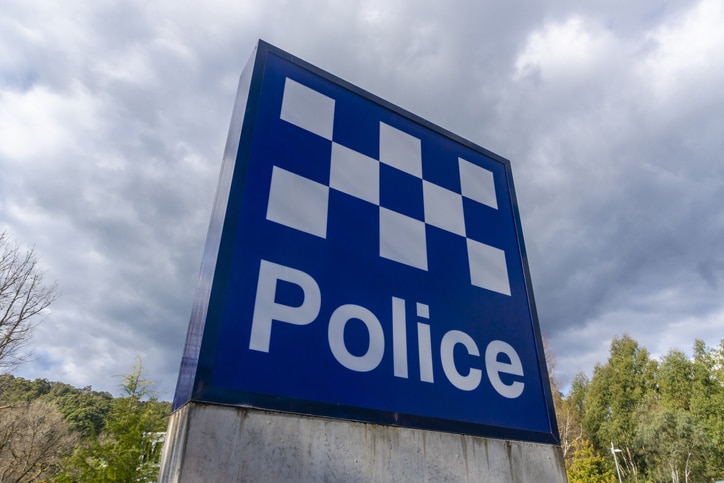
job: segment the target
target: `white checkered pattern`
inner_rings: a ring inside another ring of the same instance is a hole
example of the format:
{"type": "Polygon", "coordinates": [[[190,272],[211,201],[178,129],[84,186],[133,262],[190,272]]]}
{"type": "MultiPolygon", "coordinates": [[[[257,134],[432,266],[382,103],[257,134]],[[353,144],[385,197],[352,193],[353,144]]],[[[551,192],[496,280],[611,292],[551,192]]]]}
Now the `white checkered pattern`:
{"type": "Polygon", "coordinates": [[[505,295],[511,295],[505,252],[467,237],[463,204],[463,197],[496,209],[497,203],[493,173],[462,158],[458,159],[461,193],[457,193],[423,179],[420,139],[381,122],[379,134],[379,160],[366,156],[333,141],[335,100],[290,79],[286,79],[280,118],[331,142],[330,182],[327,186],[275,166],[273,170],[266,216],[268,220],[326,239],[329,195],[329,188],[379,206],[380,256],[421,270],[428,270],[426,234],[427,224],[455,235],[466,238],[470,284],[505,295]],[[380,162],[420,179],[423,192],[424,222],[380,205],[380,162]]]}

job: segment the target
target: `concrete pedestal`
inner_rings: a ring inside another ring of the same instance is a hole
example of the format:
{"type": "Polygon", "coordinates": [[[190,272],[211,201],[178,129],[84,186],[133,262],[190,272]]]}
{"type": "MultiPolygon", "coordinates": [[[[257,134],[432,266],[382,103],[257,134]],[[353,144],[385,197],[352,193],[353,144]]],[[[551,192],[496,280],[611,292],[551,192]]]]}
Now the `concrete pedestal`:
{"type": "Polygon", "coordinates": [[[386,426],[241,408],[210,405],[191,402],[182,407],[171,416],[162,458],[159,481],[164,482],[389,482],[550,482],[567,482],[560,447],[548,445],[499,440],[463,435],[386,426]]]}

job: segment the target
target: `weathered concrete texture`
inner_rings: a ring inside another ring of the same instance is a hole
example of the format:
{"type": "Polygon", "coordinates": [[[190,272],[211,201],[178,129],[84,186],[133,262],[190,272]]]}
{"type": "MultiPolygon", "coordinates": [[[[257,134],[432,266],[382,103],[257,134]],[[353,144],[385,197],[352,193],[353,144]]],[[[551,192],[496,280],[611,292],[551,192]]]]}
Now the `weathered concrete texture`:
{"type": "Polygon", "coordinates": [[[293,415],[249,409],[189,403],[171,415],[161,466],[160,482],[380,482],[403,481],[426,482],[566,482],[561,449],[555,446],[489,439],[470,436],[293,415]]]}

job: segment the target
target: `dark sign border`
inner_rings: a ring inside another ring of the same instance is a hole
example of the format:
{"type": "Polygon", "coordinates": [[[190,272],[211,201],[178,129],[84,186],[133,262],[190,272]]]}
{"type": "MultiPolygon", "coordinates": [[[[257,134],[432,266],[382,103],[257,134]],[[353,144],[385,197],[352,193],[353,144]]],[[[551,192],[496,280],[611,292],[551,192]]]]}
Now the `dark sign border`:
{"type": "Polygon", "coordinates": [[[396,426],[556,445],[560,444],[553,403],[523,237],[517,200],[515,193],[510,162],[506,159],[423,119],[259,39],[255,50],[241,77],[230,128],[213,211],[209,227],[198,286],[195,297],[173,406],[174,411],[190,401],[255,408],[396,426]],[[500,162],[505,167],[529,305],[538,359],[538,366],[551,432],[539,432],[422,416],[239,391],[210,386],[211,372],[216,350],[215,343],[218,335],[222,295],[225,291],[230,267],[223,261],[230,259],[233,250],[236,225],[241,209],[241,202],[255,126],[251,120],[255,119],[266,63],[269,56],[276,56],[442,136],[500,162]]]}

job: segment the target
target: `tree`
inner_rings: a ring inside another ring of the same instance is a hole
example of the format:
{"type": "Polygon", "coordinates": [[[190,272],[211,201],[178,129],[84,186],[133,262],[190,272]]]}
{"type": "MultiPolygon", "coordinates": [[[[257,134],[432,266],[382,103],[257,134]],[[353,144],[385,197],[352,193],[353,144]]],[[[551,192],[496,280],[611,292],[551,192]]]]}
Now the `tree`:
{"type": "Polygon", "coordinates": [[[709,442],[706,467],[706,477],[711,481],[721,479],[724,474],[724,339],[718,347],[707,348],[703,341],[696,340],[694,346],[692,395],[690,399],[691,413],[706,427],[706,435],[709,442]]]}
{"type": "Polygon", "coordinates": [[[579,439],[574,442],[572,446],[572,457],[566,465],[566,471],[569,483],[614,483],[616,477],[603,457],[596,453],[591,443],[585,439],[579,439]]]}
{"type": "Polygon", "coordinates": [[[6,406],[0,410],[0,481],[26,482],[35,481],[47,481],[59,472],[62,459],[71,452],[77,440],[77,435],[72,433],[62,415],[51,401],[36,400],[32,402],[21,402],[12,406],[6,406]]]}
{"type": "MultiPolygon", "coordinates": [[[[570,401],[570,397],[564,398],[559,388],[560,386],[556,373],[557,362],[554,354],[550,346],[548,339],[542,338],[544,353],[552,396],[555,414],[561,441],[561,447],[564,459],[569,460],[573,455],[573,442],[582,437],[582,427],[580,422],[582,419],[577,410],[570,401]]],[[[578,374],[573,382],[572,389],[577,384],[581,384],[581,379],[586,377],[582,374],[578,374]]]]}
{"type": "Polygon", "coordinates": [[[7,374],[0,374],[0,407],[16,407],[20,404],[28,404],[38,399],[52,401],[70,426],[71,431],[77,432],[82,437],[95,436],[102,432],[113,396],[107,392],[93,391],[90,386],[80,389],[64,383],[48,381],[44,379],[27,380],[7,374]]]}
{"type": "Polygon", "coordinates": [[[565,462],[570,482],[605,481],[610,479],[605,470],[615,471],[612,452],[615,445],[622,481],[684,482],[720,480],[724,474],[724,340],[716,347],[707,347],[702,340],[696,340],[692,359],[679,350],[672,350],[658,362],[649,358],[648,352],[629,336],[612,339],[609,357],[605,364],[597,364],[590,382],[582,373],[574,379],[561,407],[564,417],[559,416],[562,445],[568,445],[565,462]]]}
{"type": "Polygon", "coordinates": [[[584,428],[591,437],[595,449],[602,455],[612,442],[622,450],[621,457],[624,469],[635,482],[646,467],[644,458],[635,441],[637,420],[635,415],[637,409],[649,392],[654,391],[655,383],[656,361],[651,360],[647,350],[639,346],[635,340],[626,334],[612,340],[609,358],[605,365],[597,365],[587,391],[584,421],[584,428]]]}
{"type": "Polygon", "coordinates": [[[705,481],[705,463],[711,447],[703,421],[696,417],[690,410],[695,378],[695,366],[682,351],[671,350],[659,363],[656,373],[656,391],[649,393],[637,410],[636,418],[637,422],[636,435],[637,445],[642,449],[649,477],[657,481],[687,482],[694,481],[705,481]]]}
{"type": "Polygon", "coordinates": [[[140,360],[130,374],[123,376],[120,386],[125,395],[113,400],[106,419],[103,433],[96,437],[92,437],[88,443],[77,450],[67,464],[63,475],[59,481],[116,482],[140,482],[155,481],[159,470],[160,445],[170,411],[170,404],[158,402],[156,393],[151,389],[153,383],[143,378],[140,360]]]}
{"type": "Polygon", "coordinates": [[[112,396],[108,393],[104,393],[92,391],[90,387],[86,387],[80,390],[76,389],[70,392],[57,396],[57,403],[60,410],[70,425],[72,429],[78,432],[84,437],[94,437],[102,432],[104,428],[106,418],[110,410],[112,396]]]}
{"type": "Polygon", "coordinates": [[[704,426],[690,412],[655,398],[649,398],[648,402],[640,406],[638,413],[638,426],[636,430],[637,442],[640,447],[645,448],[644,454],[648,475],[656,481],[670,481],[674,483],[700,481],[707,481],[704,475],[707,452],[709,445],[704,426]]]}
{"type": "Polygon", "coordinates": [[[564,458],[568,461],[576,456],[574,444],[583,440],[585,436],[584,432],[583,423],[585,411],[585,399],[588,388],[589,382],[588,378],[582,373],[578,373],[574,378],[571,384],[567,397],[562,401],[560,414],[557,414],[562,449],[564,458]]]}
{"type": "Polygon", "coordinates": [[[6,232],[0,232],[0,368],[11,368],[22,362],[26,354],[22,350],[43,311],[55,300],[57,289],[55,284],[48,285],[44,281],[34,249],[24,249],[10,240],[6,232]]]}
{"type": "Polygon", "coordinates": [[[695,370],[694,363],[688,359],[684,353],[676,350],[671,350],[664,358],[659,365],[656,376],[657,384],[662,402],[673,409],[689,410],[695,376],[695,370]]]}

